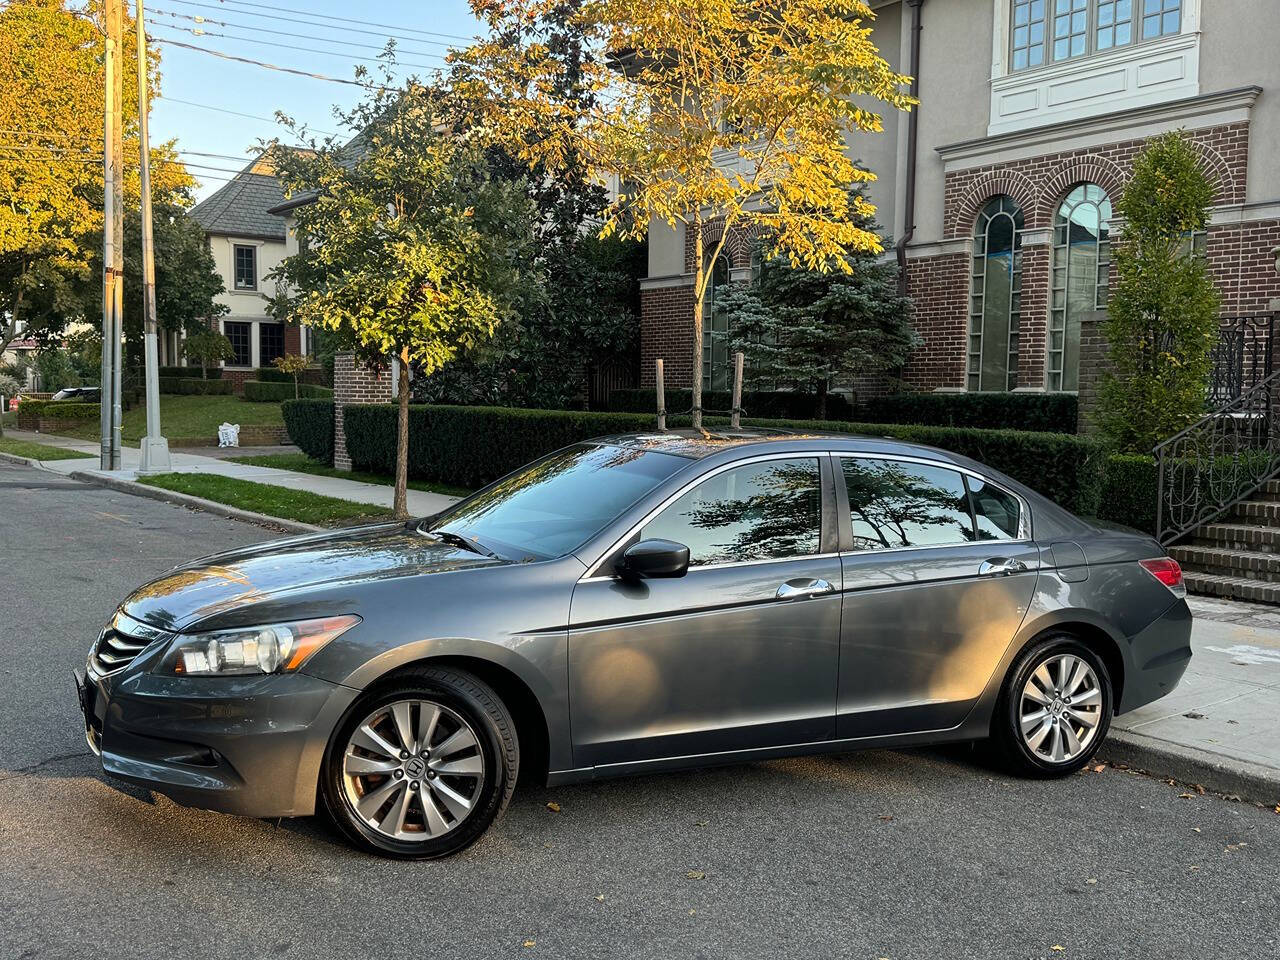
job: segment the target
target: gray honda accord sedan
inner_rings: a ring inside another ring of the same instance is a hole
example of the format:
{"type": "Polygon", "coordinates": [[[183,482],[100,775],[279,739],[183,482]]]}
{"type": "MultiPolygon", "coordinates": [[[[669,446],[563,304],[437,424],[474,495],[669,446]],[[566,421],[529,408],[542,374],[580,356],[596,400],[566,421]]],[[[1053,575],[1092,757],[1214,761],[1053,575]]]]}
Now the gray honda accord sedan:
{"type": "Polygon", "coordinates": [[[1149,537],[1095,528],[997,471],[944,451],[864,436],[736,432],[706,437],[673,433],[603,438],[566,447],[504,477],[437,516],[268,542],[179,566],[126,598],[94,644],[78,684],[88,739],[107,773],[168,795],[183,804],[257,817],[307,816],[322,807],[356,845],[382,854],[412,859],[448,855],[472,843],[505,808],[518,777],[549,784],[774,757],[990,738],[1015,769],[1030,776],[1061,777],[1089,762],[1113,717],[1170,693],[1189,664],[1191,621],[1179,566],[1149,537]]]}

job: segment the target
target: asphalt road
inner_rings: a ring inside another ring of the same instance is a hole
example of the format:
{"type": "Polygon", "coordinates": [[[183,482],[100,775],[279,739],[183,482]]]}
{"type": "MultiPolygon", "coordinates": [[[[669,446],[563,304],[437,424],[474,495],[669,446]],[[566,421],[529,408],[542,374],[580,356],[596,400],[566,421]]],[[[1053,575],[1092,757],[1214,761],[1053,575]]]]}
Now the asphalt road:
{"type": "Polygon", "coordinates": [[[1195,958],[1280,956],[1280,815],[1111,768],[1052,783],[1013,780],[961,749],[938,752],[871,752],[840,757],[781,761],[556,789],[520,788],[509,812],[481,842],[452,861],[398,864],[351,852],[319,821],[260,822],[183,809],[160,796],[103,781],[85,745],[69,676],[117,600],[137,583],[192,555],[270,537],[269,531],[0,464],[0,958],[510,957],[1195,958]]]}

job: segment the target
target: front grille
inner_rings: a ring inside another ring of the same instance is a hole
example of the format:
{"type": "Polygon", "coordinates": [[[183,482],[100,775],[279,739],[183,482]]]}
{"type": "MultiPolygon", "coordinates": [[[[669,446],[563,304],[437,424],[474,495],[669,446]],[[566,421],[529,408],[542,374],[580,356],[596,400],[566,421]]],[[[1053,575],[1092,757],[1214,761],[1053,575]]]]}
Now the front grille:
{"type": "Polygon", "coordinates": [[[95,645],[90,660],[100,674],[109,674],[122,669],[134,661],[140,654],[154,643],[172,635],[119,612],[103,631],[95,645]]]}

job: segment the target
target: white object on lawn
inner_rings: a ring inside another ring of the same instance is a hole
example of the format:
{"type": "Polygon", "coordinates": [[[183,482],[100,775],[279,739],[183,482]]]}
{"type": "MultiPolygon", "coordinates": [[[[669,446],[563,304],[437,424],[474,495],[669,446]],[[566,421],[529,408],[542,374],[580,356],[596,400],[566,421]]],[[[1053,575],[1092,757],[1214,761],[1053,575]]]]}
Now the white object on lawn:
{"type": "Polygon", "coordinates": [[[238,447],[240,426],[236,424],[224,422],[218,429],[218,435],[219,447],[238,447]]]}

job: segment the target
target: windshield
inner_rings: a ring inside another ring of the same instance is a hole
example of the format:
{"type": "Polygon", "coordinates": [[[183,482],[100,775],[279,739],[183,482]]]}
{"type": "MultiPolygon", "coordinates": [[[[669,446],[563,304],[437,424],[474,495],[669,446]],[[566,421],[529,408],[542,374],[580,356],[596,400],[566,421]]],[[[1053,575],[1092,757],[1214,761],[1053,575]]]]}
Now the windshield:
{"type": "Polygon", "coordinates": [[[560,451],[507,478],[439,518],[430,530],[462,536],[511,559],[545,559],[565,555],[591,538],[628,507],[689,462],[685,458],[643,449],[583,444],[560,451]]]}

